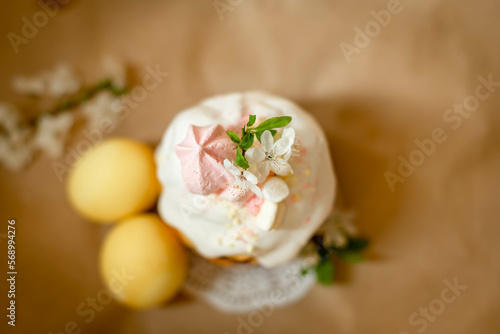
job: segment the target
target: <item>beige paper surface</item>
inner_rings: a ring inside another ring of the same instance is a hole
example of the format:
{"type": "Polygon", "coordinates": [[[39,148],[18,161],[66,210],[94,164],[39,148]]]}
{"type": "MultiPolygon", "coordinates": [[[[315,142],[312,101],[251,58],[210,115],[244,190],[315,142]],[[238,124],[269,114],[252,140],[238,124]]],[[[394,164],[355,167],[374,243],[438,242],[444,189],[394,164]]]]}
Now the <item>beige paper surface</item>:
{"type": "MultiPolygon", "coordinates": [[[[220,314],[199,301],[181,295],[174,303],[154,310],[137,312],[111,303],[93,317],[78,314],[77,307],[103,290],[97,267],[98,248],[105,232],[102,227],[90,224],[74,212],[66,199],[64,184],[59,182],[48,158],[42,157],[21,174],[0,170],[0,233],[6,233],[8,218],[16,218],[18,230],[17,328],[7,328],[5,315],[6,285],[1,283],[2,327],[13,333],[60,333],[70,321],[75,321],[83,333],[235,333],[246,333],[240,322],[253,323],[251,333],[420,333],[492,334],[500,332],[500,204],[500,86],[480,89],[480,94],[489,94],[468,117],[446,111],[456,103],[473,103],[480,77],[500,82],[499,56],[500,4],[496,1],[402,1],[383,25],[376,23],[373,12],[388,9],[388,1],[261,1],[257,0],[223,1],[231,7],[220,17],[211,1],[74,1],[63,8],[15,53],[6,35],[10,32],[21,34],[23,16],[30,20],[41,7],[34,1],[3,1],[0,13],[0,100],[17,101],[10,88],[10,78],[17,73],[32,74],[64,60],[74,64],[89,79],[99,76],[98,60],[102,54],[111,54],[135,67],[136,84],[140,84],[148,65],[171,74],[131,111],[118,129],[107,136],[125,136],[156,144],[171,119],[179,111],[215,94],[254,89],[269,91],[292,99],[311,112],[322,124],[328,136],[342,195],[342,205],[357,211],[360,229],[370,238],[369,261],[356,266],[339,268],[340,283],[331,287],[316,287],[302,302],[258,319],[220,314]],[[398,173],[399,157],[422,163],[392,191],[383,175],[387,171],[398,173]],[[355,27],[372,29],[369,41],[358,36],[358,47],[348,62],[340,45],[355,45],[355,27]],[[442,141],[429,144],[430,156],[417,153],[420,143],[434,134],[442,141]],[[453,293],[447,286],[456,281],[467,288],[453,293]]],[[[86,137],[78,133],[69,144],[73,148],[86,137]]],[[[5,260],[6,244],[2,238],[1,251],[5,260]]]]}

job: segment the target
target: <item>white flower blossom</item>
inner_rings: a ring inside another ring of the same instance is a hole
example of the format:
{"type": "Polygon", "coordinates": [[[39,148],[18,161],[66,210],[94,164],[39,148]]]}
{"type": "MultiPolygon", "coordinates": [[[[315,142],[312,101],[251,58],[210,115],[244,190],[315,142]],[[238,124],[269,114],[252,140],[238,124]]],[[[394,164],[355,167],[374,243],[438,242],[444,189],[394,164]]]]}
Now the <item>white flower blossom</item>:
{"type": "Polygon", "coordinates": [[[119,120],[118,119],[118,113],[113,108],[115,101],[117,101],[117,97],[111,94],[110,92],[105,91],[100,93],[91,100],[87,102],[81,107],[81,111],[86,118],[88,122],[90,128],[99,128],[101,120],[105,119],[110,121],[111,124],[117,124],[119,120]]]}
{"type": "Polygon", "coordinates": [[[33,150],[30,146],[25,143],[22,145],[16,145],[11,141],[9,137],[0,137],[0,160],[5,167],[10,170],[15,171],[19,171],[29,163],[32,159],[33,154],[33,150]]]}
{"type": "Polygon", "coordinates": [[[32,128],[28,126],[18,126],[12,131],[8,134],[8,139],[10,143],[10,145],[14,147],[25,146],[28,144],[28,140],[29,140],[32,134],[32,128]]]}
{"type": "Polygon", "coordinates": [[[8,132],[14,132],[17,127],[19,123],[19,113],[15,107],[9,104],[5,103],[0,103],[0,127],[2,127],[8,132]]]}
{"type": "Polygon", "coordinates": [[[113,85],[117,87],[122,88],[126,87],[127,83],[127,73],[126,68],[123,64],[118,61],[114,57],[107,55],[102,58],[102,64],[104,71],[104,75],[112,81],[113,85]]]}
{"type": "Polygon", "coordinates": [[[0,161],[6,168],[14,171],[18,171],[27,165],[32,159],[33,151],[28,142],[31,135],[31,131],[29,127],[20,125],[20,115],[17,109],[12,105],[5,103],[0,103],[0,161]]]}
{"type": "Polygon", "coordinates": [[[17,93],[22,94],[46,95],[53,97],[59,97],[68,94],[72,94],[78,92],[81,87],[80,79],[79,79],[70,65],[62,63],[58,65],[52,70],[42,72],[32,77],[20,76],[14,77],[12,84],[13,88],[17,93]]]}
{"type": "Polygon", "coordinates": [[[348,236],[352,236],[357,235],[357,230],[353,222],[354,216],[353,212],[341,212],[335,211],[320,229],[319,231],[324,233],[324,240],[326,244],[333,244],[338,247],[342,247],[346,245],[348,240],[348,236]]]}
{"type": "Polygon", "coordinates": [[[259,182],[263,182],[267,177],[271,169],[276,175],[285,176],[293,172],[292,168],[288,161],[293,152],[292,149],[295,139],[295,132],[293,128],[286,128],[283,132],[281,139],[275,142],[273,137],[270,131],[266,131],[262,134],[261,139],[262,148],[256,147],[250,149],[246,152],[245,157],[251,166],[251,170],[256,172],[259,177],[259,182]]]}
{"type": "Polygon", "coordinates": [[[20,94],[35,95],[39,96],[43,94],[45,90],[46,86],[45,81],[41,76],[33,77],[29,77],[18,75],[13,78],[12,83],[12,87],[14,91],[20,94]]]}
{"type": "Polygon", "coordinates": [[[335,213],[338,218],[338,220],[342,229],[349,235],[354,236],[358,234],[359,233],[354,221],[356,219],[356,215],[355,212],[351,211],[336,211],[335,213]]]}
{"type": "Polygon", "coordinates": [[[302,146],[300,141],[296,138],[292,146],[290,151],[285,154],[284,159],[288,161],[291,156],[301,156],[302,154],[302,146]]]}
{"type": "Polygon", "coordinates": [[[55,116],[47,115],[43,115],[40,119],[32,142],[33,146],[45,152],[49,157],[54,159],[60,156],[63,152],[66,140],[69,133],[74,122],[74,115],[67,112],[55,116]]]}
{"type": "Polygon", "coordinates": [[[257,186],[258,180],[255,175],[248,171],[241,171],[228,160],[226,159],[224,163],[225,168],[232,174],[233,174],[235,178],[232,184],[229,185],[229,190],[232,195],[237,198],[243,198],[247,194],[248,190],[252,191],[255,194],[260,198],[264,198],[261,189],[257,186]]]}
{"type": "Polygon", "coordinates": [[[81,89],[81,84],[79,79],[76,75],[73,69],[70,65],[66,64],[60,64],[51,72],[46,73],[47,94],[51,96],[58,97],[68,94],[72,94],[77,92],[81,89]]]}
{"type": "MultiPolygon", "coordinates": [[[[36,127],[30,122],[22,122],[20,113],[15,107],[5,103],[0,103],[0,163],[13,170],[18,170],[27,165],[32,159],[34,152],[41,150],[52,158],[57,158],[62,153],[69,133],[75,121],[75,113],[67,111],[54,116],[49,114],[42,114],[38,120],[36,127]]],[[[12,85],[15,92],[25,95],[36,95],[45,99],[50,98],[55,101],[70,95],[78,93],[82,88],[81,79],[75,72],[72,66],[62,63],[49,70],[45,70],[33,76],[26,76],[18,75],[13,78],[12,85]]],[[[78,112],[86,118],[92,127],[102,126],[103,119],[107,121],[109,126],[116,124],[119,119],[119,113],[123,112],[124,107],[119,98],[108,91],[102,91],[81,106],[78,112]]],[[[126,85],[126,70],[124,66],[111,57],[107,57],[102,59],[106,78],[111,80],[114,87],[123,89],[126,85]]]]}

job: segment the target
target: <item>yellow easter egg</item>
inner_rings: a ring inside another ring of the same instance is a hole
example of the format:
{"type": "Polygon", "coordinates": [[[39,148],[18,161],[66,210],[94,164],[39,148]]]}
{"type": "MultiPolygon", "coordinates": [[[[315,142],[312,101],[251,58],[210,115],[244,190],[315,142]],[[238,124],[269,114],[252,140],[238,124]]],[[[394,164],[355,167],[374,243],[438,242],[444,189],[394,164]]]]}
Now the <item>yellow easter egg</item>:
{"type": "Polygon", "coordinates": [[[174,230],[168,226],[154,214],[142,214],[124,220],[115,225],[107,236],[100,252],[100,266],[101,274],[107,287],[112,291],[118,301],[131,307],[138,308],[145,308],[158,305],[174,297],[180,289],[187,272],[187,256],[186,251],[179,240],[174,230]]]}
{"type": "Polygon", "coordinates": [[[122,138],[115,138],[106,140],[84,153],[71,172],[68,179],[67,190],[70,202],[78,212],[89,220],[100,223],[110,223],[145,210],[149,208],[154,204],[159,192],[159,186],[156,176],[156,170],[153,150],[149,146],[133,140],[122,138]]]}

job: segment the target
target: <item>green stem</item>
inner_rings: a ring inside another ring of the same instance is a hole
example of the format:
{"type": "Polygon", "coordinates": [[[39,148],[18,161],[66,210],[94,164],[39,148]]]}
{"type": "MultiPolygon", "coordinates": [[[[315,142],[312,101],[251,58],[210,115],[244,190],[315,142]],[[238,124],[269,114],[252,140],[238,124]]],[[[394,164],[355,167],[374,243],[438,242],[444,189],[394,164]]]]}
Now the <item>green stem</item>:
{"type": "Polygon", "coordinates": [[[91,86],[84,90],[78,93],[74,96],[60,103],[46,113],[46,114],[55,115],[63,111],[74,108],[79,106],[93,97],[98,93],[105,90],[109,90],[113,95],[119,96],[124,94],[128,91],[127,88],[121,88],[114,86],[110,79],[107,79],[100,82],[93,86],[91,86]]]}
{"type": "MultiPolygon", "coordinates": [[[[39,119],[44,115],[56,115],[79,106],[89,100],[102,91],[109,90],[113,95],[118,96],[124,95],[128,92],[128,88],[126,87],[121,88],[114,85],[111,79],[104,79],[96,84],[88,87],[81,91],[57,104],[51,109],[45,112],[39,113],[30,119],[20,124],[21,128],[23,126],[35,127],[39,119]]],[[[0,126],[0,135],[7,137],[8,135],[7,131],[0,126]]]]}

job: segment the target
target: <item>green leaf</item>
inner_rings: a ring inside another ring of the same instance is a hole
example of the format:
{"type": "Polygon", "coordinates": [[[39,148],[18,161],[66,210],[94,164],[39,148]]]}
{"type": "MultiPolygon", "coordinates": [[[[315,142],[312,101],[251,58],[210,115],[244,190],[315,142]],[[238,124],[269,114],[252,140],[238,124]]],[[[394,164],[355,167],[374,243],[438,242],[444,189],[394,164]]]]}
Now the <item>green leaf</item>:
{"type": "Polygon", "coordinates": [[[363,250],[368,247],[369,243],[370,242],[366,239],[358,237],[350,237],[347,246],[344,250],[358,252],[363,250]]]}
{"type": "Polygon", "coordinates": [[[248,127],[250,127],[255,124],[256,120],[256,115],[250,115],[249,118],[249,122],[247,124],[248,127]]]}
{"type": "Polygon", "coordinates": [[[256,133],[257,138],[260,143],[261,141],[261,137],[264,132],[267,131],[270,131],[273,137],[276,135],[277,131],[278,130],[265,130],[265,131],[257,132],[256,133]]]}
{"type": "Polygon", "coordinates": [[[247,169],[249,168],[249,164],[247,160],[244,157],[242,153],[242,151],[240,147],[238,147],[237,150],[237,154],[235,163],[240,167],[246,170],[247,169]]]}
{"type": "Polygon", "coordinates": [[[232,141],[238,144],[240,143],[240,139],[237,134],[232,131],[226,131],[227,134],[232,141]]]}
{"type": "Polygon", "coordinates": [[[357,237],[350,237],[347,243],[344,247],[330,246],[327,248],[332,252],[333,252],[341,259],[346,262],[351,263],[356,263],[363,262],[365,259],[362,253],[363,251],[369,244],[368,240],[363,238],[357,237]]]}
{"type": "Polygon", "coordinates": [[[348,263],[359,263],[364,261],[365,260],[363,255],[361,252],[357,251],[339,251],[338,254],[341,259],[348,263]]]}
{"type": "Polygon", "coordinates": [[[284,116],[280,117],[274,117],[267,120],[263,122],[258,126],[255,128],[256,132],[259,132],[272,129],[284,127],[290,123],[292,119],[292,117],[288,116],[284,116]]]}
{"type": "Polygon", "coordinates": [[[246,150],[250,148],[253,144],[254,143],[255,135],[254,133],[248,132],[243,138],[240,143],[239,146],[242,148],[240,149],[246,150]]]}
{"type": "Polygon", "coordinates": [[[316,262],[316,264],[301,268],[300,274],[302,275],[300,276],[305,276],[309,274],[309,273],[313,271],[315,272],[316,268],[317,264],[318,265],[316,262]]]}
{"type": "Polygon", "coordinates": [[[332,261],[329,260],[325,261],[319,262],[316,268],[317,279],[320,284],[326,285],[330,285],[333,283],[334,277],[334,267],[332,261]]]}

